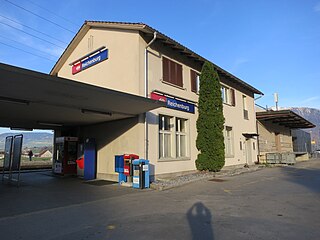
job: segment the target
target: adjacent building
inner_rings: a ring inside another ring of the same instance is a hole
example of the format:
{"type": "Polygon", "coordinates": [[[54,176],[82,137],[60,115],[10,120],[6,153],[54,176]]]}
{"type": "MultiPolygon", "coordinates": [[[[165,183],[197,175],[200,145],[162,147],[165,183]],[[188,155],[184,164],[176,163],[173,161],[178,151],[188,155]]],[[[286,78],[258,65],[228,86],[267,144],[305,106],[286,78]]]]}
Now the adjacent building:
{"type": "Polygon", "coordinates": [[[303,153],[308,153],[308,149],[307,146],[311,144],[310,139],[306,137],[304,138],[297,139],[298,135],[292,135],[292,130],[311,128],[316,126],[310,122],[299,115],[290,110],[280,110],[276,111],[270,110],[257,109],[256,118],[257,116],[257,130],[259,142],[259,162],[262,163],[266,161],[266,154],[271,153],[296,153],[296,155],[303,155],[303,153]],[[299,148],[294,147],[294,143],[297,143],[299,140],[299,144],[303,146],[299,148]],[[300,141],[306,141],[303,143],[300,141]]]}
{"type": "MultiPolygon", "coordinates": [[[[196,122],[198,115],[197,107],[199,84],[199,77],[202,66],[207,60],[164,34],[143,23],[130,23],[86,21],[71,42],[53,68],[50,74],[80,82],[165,102],[165,106],[134,117],[92,125],[83,125],[56,131],[55,136],[76,136],[80,142],[88,138],[94,138],[97,145],[97,178],[116,180],[116,176],[113,156],[126,153],[133,153],[150,160],[151,166],[151,175],[172,174],[179,174],[195,170],[195,162],[198,152],[195,144],[197,135],[196,122]]],[[[257,161],[258,149],[254,95],[263,93],[214,64],[220,78],[222,88],[223,110],[225,121],[224,133],[225,141],[226,165],[253,164],[257,161]]],[[[108,118],[108,114],[98,109],[87,113],[102,116],[108,118]]],[[[129,107],[131,102],[126,103],[129,107]]]]}

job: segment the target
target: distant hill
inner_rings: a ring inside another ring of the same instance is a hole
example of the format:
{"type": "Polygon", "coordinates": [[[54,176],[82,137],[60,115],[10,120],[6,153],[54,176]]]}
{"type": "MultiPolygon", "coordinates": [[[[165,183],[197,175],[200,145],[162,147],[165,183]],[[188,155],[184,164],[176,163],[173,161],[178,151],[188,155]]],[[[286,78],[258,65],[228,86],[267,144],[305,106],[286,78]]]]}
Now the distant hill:
{"type": "Polygon", "coordinates": [[[300,108],[294,107],[290,108],[290,109],[304,118],[316,125],[316,127],[311,129],[305,129],[305,131],[310,132],[311,132],[311,139],[316,141],[315,151],[316,149],[320,149],[320,110],[318,109],[303,107],[298,107],[300,108]]]}
{"type": "Polygon", "coordinates": [[[9,136],[20,134],[23,134],[23,148],[27,147],[28,148],[39,147],[39,148],[43,147],[48,146],[48,147],[53,145],[53,135],[52,133],[38,132],[24,132],[22,133],[6,133],[0,134],[0,150],[2,150],[4,149],[5,141],[6,137],[9,136]]]}

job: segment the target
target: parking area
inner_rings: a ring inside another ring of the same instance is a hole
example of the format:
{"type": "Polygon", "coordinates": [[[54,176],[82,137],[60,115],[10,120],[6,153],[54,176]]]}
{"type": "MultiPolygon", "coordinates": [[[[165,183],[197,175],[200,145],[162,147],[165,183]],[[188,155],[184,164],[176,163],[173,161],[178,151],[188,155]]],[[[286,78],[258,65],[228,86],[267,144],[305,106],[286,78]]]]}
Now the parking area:
{"type": "Polygon", "coordinates": [[[22,177],[23,183],[20,188],[4,185],[0,185],[0,225],[1,239],[123,239],[127,238],[134,239],[288,239],[320,239],[320,207],[319,203],[320,195],[320,160],[312,160],[291,166],[275,167],[231,177],[225,177],[199,181],[165,191],[145,190],[137,190],[103,182],[95,185],[85,183],[81,180],[76,178],[64,178],[54,177],[48,172],[25,173],[22,177]]]}

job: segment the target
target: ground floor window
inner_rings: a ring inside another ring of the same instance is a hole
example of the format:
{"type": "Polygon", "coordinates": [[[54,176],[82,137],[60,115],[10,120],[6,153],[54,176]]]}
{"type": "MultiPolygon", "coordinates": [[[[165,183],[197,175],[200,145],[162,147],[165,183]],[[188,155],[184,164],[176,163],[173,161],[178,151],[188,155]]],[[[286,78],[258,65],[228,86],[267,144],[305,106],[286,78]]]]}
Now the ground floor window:
{"type": "Polygon", "coordinates": [[[182,158],[188,156],[188,139],[189,137],[187,129],[188,129],[188,120],[176,117],[168,116],[164,115],[160,115],[159,118],[159,158],[182,158]]]}
{"type": "Polygon", "coordinates": [[[232,157],[234,156],[233,137],[233,131],[232,127],[228,126],[225,126],[224,131],[224,136],[225,152],[225,156],[228,157],[232,157]]]}

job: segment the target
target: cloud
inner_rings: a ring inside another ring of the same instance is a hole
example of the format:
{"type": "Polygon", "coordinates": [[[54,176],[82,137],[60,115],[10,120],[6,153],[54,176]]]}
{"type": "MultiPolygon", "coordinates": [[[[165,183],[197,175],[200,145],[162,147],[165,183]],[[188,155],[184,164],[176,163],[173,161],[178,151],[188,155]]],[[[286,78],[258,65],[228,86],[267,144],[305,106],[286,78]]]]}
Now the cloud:
{"type": "Polygon", "coordinates": [[[316,96],[312,97],[302,100],[301,103],[304,104],[308,103],[313,102],[320,99],[320,97],[319,96],[316,96]]]}
{"type": "Polygon", "coordinates": [[[248,62],[249,62],[249,60],[245,58],[239,57],[241,58],[236,58],[232,66],[231,71],[234,72],[240,68],[240,66],[248,62]]]}
{"type": "Polygon", "coordinates": [[[23,26],[22,26],[20,21],[17,19],[11,16],[7,16],[7,15],[0,12],[0,22],[4,24],[0,24],[0,26],[8,30],[11,30],[12,32],[12,28],[10,27],[9,26],[13,26],[12,27],[22,30],[23,30],[23,26]],[[7,25],[8,25],[9,25],[8,27],[7,25]]]}
{"type": "Polygon", "coordinates": [[[313,8],[315,12],[320,12],[320,2],[319,2],[313,7],[315,8],[313,8]]]}

